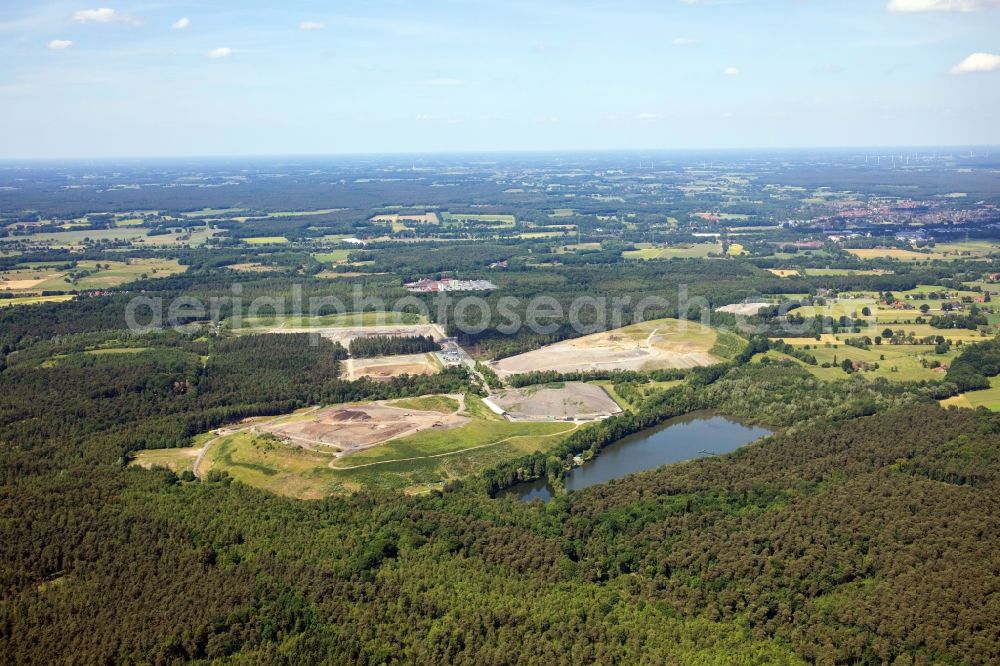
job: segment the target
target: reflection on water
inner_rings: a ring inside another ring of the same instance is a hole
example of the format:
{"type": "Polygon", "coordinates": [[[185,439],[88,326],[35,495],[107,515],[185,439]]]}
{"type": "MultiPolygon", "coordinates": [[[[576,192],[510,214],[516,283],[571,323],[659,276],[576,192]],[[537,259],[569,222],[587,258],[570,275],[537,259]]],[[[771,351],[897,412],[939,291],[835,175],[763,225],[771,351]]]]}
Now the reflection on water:
{"type": "MultiPolygon", "coordinates": [[[[567,490],[578,490],[638,472],[655,468],[668,464],[706,456],[727,453],[771,433],[767,429],[743,424],[729,417],[704,413],[694,413],[666,421],[655,427],[633,434],[606,447],[592,460],[568,473],[564,480],[567,490]]],[[[537,498],[547,502],[553,495],[544,478],[536,481],[521,483],[507,490],[502,494],[512,494],[524,501],[531,501],[537,498]]]]}

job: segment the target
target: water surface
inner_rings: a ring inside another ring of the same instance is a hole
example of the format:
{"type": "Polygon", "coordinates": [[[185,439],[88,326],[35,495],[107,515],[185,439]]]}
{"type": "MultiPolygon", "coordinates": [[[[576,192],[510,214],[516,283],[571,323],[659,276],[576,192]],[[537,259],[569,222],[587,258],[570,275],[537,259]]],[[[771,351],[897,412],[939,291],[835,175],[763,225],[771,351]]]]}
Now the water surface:
{"type": "MultiPolygon", "coordinates": [[[[577,490],[639,472],[682,461],[730,452],[771,433],[768,429],[742,423],[730,417],[701,412],[671,419],[661,424],[626,437],[604,448],[595,458],[567,474],[564,480],[566,490],[577,490]]],[[[554,495],[545,478],[535,481],[518,484],[502,493],[515,495],[525,502],[538,498],[546,502],[554,495]]]]}

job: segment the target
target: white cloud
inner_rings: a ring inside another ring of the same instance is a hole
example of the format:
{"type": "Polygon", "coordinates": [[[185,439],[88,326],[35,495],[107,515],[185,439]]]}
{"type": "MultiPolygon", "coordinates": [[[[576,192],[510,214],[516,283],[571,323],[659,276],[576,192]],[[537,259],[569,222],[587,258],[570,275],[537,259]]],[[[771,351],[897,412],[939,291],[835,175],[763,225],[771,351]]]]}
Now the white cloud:
{"type": "Polygon", "coordinates": [[[424,85],[439,86],[460,86],[465,84],[465,81],[460,79],[444,77],[439,77],[424,81],[424,85]]]}
{"type": "Polygon", "coordinates": [[[653,120],[662,119],[664,115],[650,112],[643,112],[638,114],[637,114],[636,118],[640,120],[653,120]]]}
{"type": "Polygon", "coordinates": [[[228,47],[218,47],[208,52],[207,57],[217,59],[222,58],[226,58],[232,54],[232,49],[228,47]]]}
{"type": "Polygon", "coordinates": [[[65,50],[71,48],[74,44],[74,42],[70,40],[63,40],[57,39],[49,42],[47,46],[50,50],[65,50]]]}
{"type": "Polygon", "coordinates": [[[740,73],[740,69],[731,66],[724,69],[723,72],[726,76],[738,76],[740,73]]]}
{"type": "Polygon", "coordinates": [[[973,53],[951,69],[951,74],[956,75],[970,73],[995,71],[1000,70],[1000,55],[985,53],[973,53]]]}
{"type": "Polygon", "coordinates": [[[688,46],[693,45],[697,43],[697,39],[683,37],[679,37],[672,40],[672,45],[677,46],[688,46]]]}
{"type": "Polygon", "coordinates": [[[1000,0],[890,0],[887,8],[889,12],[900,13],[943,12],[972,12],[1000,8],[1000,0]]]}
{"type": "Polygon", "coordinates": [[[183,30],[189,28],[192,22],[187,17],[183,17],[172,23],[171,27],[176,30],[183,30]]]}
{"type": "Polygon", "coordinates": [[[72,18],[74,22],[83,23],[100,23],[104,24],[117,23],[125,23],[135,25],[141,24],[141,20],[135,17],[121,13],[114,9],[105,7],[103,8],[89,9],[79,10],[74,13],[72,18]]]}
{"type": "Polygon", "coordinates": [[[321,22],[311,21],[302,21],[299,25],[299,29],[307,31],[316,30],[320,30],[325,28],[325,24],[321,22]]]}

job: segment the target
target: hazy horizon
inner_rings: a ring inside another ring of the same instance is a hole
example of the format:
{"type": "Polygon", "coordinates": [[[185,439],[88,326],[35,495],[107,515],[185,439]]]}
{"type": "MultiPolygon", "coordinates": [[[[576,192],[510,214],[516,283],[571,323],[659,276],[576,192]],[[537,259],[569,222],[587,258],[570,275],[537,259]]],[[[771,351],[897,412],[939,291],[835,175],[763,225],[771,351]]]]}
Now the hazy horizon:
{"type": "MultiPolygon", "coordinates": [[[[133,155],[8,157],[0,156],[0,164],[8,164],[101,162],[150,162],[244,160],[317,160],[361,158],[478,158],[586,156],[649,156],[744,155],[777,156],[787,154],[814,152],[821,155],[850,154],[890,157],[913,152],[924,154],[949,151],[969,151],[976,157],[992,157],[992,152],[997,151],[1000,157],[1000,143],[989,144],[848,146],[797,146],[700,148],[694,147],[664,148],[615,148],[593,149],[587,148],[554,150],[544,149],[510,149],[457,151],[433,150],[389,152],[296,153],[244,154],[133,155]],[[986,151],[987,155],[977,155],[975,151],[986,151]]],[[[953,157],[971,157],[966,154],[953,157]]]]}

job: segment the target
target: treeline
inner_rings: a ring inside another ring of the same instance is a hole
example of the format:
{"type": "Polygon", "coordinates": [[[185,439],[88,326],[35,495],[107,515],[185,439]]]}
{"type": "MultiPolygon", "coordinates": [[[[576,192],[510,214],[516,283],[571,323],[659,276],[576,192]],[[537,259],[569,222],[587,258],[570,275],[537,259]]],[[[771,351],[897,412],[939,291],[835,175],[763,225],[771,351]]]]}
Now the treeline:
{"type": "Polygon", "coordinates": [[[976,330],[982,327],[987,326],[989,322],[987,316],[977,310],[966,314],[957,314],[935,315],[930,318],[929,322],[930,326],[940,329],[959,329],[976,330]]]}
{"type": "Polygon", "coordinates": [[[1000,340],[996,339],[965,346],[961,354],[952,361],[947,373],[947,381],[956,385],[960,391],[970,391],[984,389],[991,387],[990,378],[1000,375],[1000,340]]]}
{"type": "Polygon", "coordinates": [[[380,356],[416,354],[441,350],[440,344],[435,341],[431,335],[427,336],[371,336],[354,338],[349,344],[348,349],[352,357],[361,358],[368,358],[380,356]]]}
{"type": "Polygon", "coordinates": [[[664,369],[643,372],[623,370],[601,370],[580,372],[536,371],[512,375],[507,380],[512,387],[518,388],[535,385],[559,382],[584,382],[605,380],[617,383],[660,381],[672,381],[685,378],[690,374],[690,370],[676,369],[664,369]]]}
{"type": "Polygon", "coordinates": [[[784,340],[780,340],[769,341],[769,348],[782,353],[802,361],[810,365],[817,365],[818,361],[814,355],[810,354],[804,349],[787,344],[784,340]]]}

